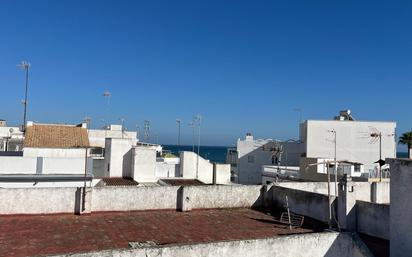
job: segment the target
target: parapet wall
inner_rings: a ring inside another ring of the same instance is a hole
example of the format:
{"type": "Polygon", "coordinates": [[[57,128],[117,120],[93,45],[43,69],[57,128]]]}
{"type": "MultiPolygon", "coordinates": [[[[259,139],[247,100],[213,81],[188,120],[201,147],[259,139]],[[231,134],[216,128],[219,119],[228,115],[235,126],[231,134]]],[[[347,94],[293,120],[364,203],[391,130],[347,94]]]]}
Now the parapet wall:
{"type": "Polygon", "coordinates": [[[390,239],[389,227],[390,221],[389,215],[390,211],[390,206],[387,204],[380,204],[361,201],[356,201],[357,225],[357,231],[368,235],[388,240],[390,239]]]}
{"type": "MultiPolygon", "coordinates": [[[[285,208],[287,198],[288,205],[292,212],[303,215],[325,222],[329,221],[328,211],[329,201],[328,196],[326,195],[310,192],[277,186],[273,186],[269,192],[271,192],[272,200],[272,204],[278,208],[285,208]]],[[[336,197],[332,197],[332,201],[334,201],[336,197]]]]}
{"type": "Polygon", "coordinates": [[[263,203],[264,190],[262,186],[219,185],[217,186],[159,186],[113,187],[109,186],[105,187],[96,187],[88,188],[85,200],[83,200],[82,188],[69,187],[41,188],[0,188],[0,215],[21,214],[41,214],[64,213],[74,213],[78,212],[80,206],[86,206],[88,212],[111,211],[130,211],[149,210],[182,209],[181,205],[183,197],[189,199],[190,207],[195,209],[214,208],[242,208],[261,207],[263,203]]]}
{"type": "MultiPolygon", "coordinates": [[[[350,185],[353,186],[356,192],[355,196],[356,200],[365,201],[369,201],[379,203],[389,203],[390,201],[389,182],[350,182],[350,185]]],[[[328,195],[328,182],[281,182],[277,185],[288,188],[321,194],[328,195]]],[[[330,189],[331,195],[335,195],[335,183],[330,181],[330,189]]]]}
{"type": "Polygon", "coordinates": [[[91,191],[87,192],[84,196],[82,188],[68,187],[63,188],[8,188],[0,189],[0,214],[4,215],[21,214],[39,214],[62,213],[77,213],[84,212],[81,208],[84,204],[85,208],[85,212],[90,212],[90,207],[91,191]]]}
{"type": "Polygon", "coordinates": [[[224,208],[242,208],[261,207],[263,204],[263,199],[264,191],[262,190],[263,186],[253,186],[239,185],[231,186],[219,185],[217,186],[196,186],[184,187],[182,191],[183,194],[182,198],[186,206],[182,207],[187,210],[194,209],[224,208]]]}
{"type": "Polygon", "coordinates": [[[129,211],[144,210],[167,209],[176,209],[178,189],[178,186],[149,186],[147,187],[97,187],[93,188],[92,207],[92,211],[129,211]]]}
{"type": "MultiPolygon", "coordinates": [[[[315,233],[276,237],[250,240],[228,241],[205,243],[195,244],[175,245],[140,247],[129,249],[116,249],[112,250],[69,255],[73,257],[115,256],[122,257],[144,257],[149,256],[168,257],[172,257],[176,256],[185,257],[195,256],[200,257],[219,256],[234,257],[277,256],[288,257],[304,257],[308,256],[315,257],[371,257],[372,255],[362,242],[355,236],[348,233],[338,233],[330,232],[328,233],[315,233]]],[[[131,243],[132,247],[135,244],[131,243]]]]}

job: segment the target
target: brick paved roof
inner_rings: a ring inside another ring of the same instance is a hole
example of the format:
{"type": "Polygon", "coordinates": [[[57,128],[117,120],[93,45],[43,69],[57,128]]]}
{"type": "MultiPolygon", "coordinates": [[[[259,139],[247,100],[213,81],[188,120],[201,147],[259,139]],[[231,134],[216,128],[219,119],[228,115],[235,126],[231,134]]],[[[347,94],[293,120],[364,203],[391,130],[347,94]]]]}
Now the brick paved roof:
{"type": "Polygon", "coordinates": [[[87,130],[84,128],[72,126],[64,125],[35,125],[26,127],[26,132],[24,142],[24,147],[43,148],[82,148],[89,147],[89,142],[87,130]]]}
{"type": "MultiPolygon", "coordinates": [[[[196,243],[227,240],[237,240],[262,238],[279,235],[302,233],[309,233],[314,231],[310,224],[298,229],[289,230],[288,226],[279,223],[270,215],[249,209],[214,209],[188,212],[166,211],[155,211],[100,213],[92,213],[91,215],[81,216],[67,214],[55,215],[9,216],[0,216],[0,256],[15,257],[75,253],[128,247],[129,242],[141,242],[152,241],[157,244],[196,243]]],[[[305,223],[311,220],[305,219],[305,223]]]]}

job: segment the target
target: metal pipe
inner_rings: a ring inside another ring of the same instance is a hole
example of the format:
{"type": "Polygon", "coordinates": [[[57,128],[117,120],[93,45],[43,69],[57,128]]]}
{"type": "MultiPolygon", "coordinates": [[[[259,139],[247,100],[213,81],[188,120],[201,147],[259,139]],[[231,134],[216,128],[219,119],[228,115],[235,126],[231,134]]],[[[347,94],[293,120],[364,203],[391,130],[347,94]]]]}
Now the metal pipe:
{"type": "Polygon", "coordinates": [[[82,211],[85,211],[86,207],[85,209],[86,199],[86,191],[87,183],[86,185],[87,170],[88,162],[87,157],[88,153],[88,149],[86,146],[85,151],[85,160],[84,177],[84,183],[82,199],[82,211]]]}

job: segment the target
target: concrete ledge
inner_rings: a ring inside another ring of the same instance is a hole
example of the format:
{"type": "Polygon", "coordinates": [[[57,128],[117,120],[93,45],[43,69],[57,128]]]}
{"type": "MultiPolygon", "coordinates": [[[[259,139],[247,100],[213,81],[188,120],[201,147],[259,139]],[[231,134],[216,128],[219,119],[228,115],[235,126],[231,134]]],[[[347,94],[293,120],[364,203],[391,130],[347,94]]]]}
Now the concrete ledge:
{"type": "Polygon", "coordinates": [[[297,257],[304,257],[308,256],[315,257],[362,257],[372,257],[372,255],[362,242],[351,234],[345,233],[325,232],[327,233],[315,233],[248,240],[214,242],[197,244],[171,245],[157,246],[149,242],[143,242],[131,243],[138,248],[130,249],[117,249],[105,251],[93,252],[77,254],[57,255],[60,257],[66,256],[77,257],[95,257],[99,256],[106,257],[112,256],[123,257],[141,257],[151,256],[166,257],[179,256],[183,257],[196,256],[203,257],[214,256],[241,257],[268,256],[297,257]]]}

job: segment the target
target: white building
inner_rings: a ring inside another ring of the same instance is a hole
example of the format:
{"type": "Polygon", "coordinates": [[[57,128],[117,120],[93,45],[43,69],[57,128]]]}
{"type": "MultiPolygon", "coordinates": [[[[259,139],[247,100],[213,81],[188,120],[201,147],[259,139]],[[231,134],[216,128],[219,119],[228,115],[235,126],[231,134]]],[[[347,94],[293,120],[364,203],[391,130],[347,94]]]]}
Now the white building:
{"type": "Polygon", "coordinates": [[[67,125],[37,124],[30,123],[27,127],[24,142],[23,152],[22,156],[6,155],[0,156],[0,187],[41,187],[64,186],[83,186],[85,182],[90,183],[92,178],[92,159],[87,158],[87,150],[89,146],[88,136],[86,129],[79,127],[67,125]]]}
{"type": "Polygon", "coordinates": [[[304,149],[303,156],[307,158],[316,158],[333,159],[335,155],[335,144],[334,139],[336,133],[336,154],[337,160],[345,160],[350,162],[363,164],[366,173],[372,173],[376,168],[378,159],[396,158],[396,140],[395,136],[396,122],[355,121],[354,119],[348,119],[343,116],[339,116],[334,120],[308,120],[301,124],[300,132],[301,140],[304,144],[304,149]],[[379,135],[381,135],[381,147],[380,142],[379,135]]]}
{"type": "Polygon", "coordinates": [[[237,144],[237,151],[233,151],[228,154],[227,161],[229,158],[233,164],[233,157],[237,158],[236,164],[231,166],[233,166],[232,171],[235,182],[242,184],[260,184],[262,180],[262,165],[273,165],[290,166],[295,167],[299,166],[299,160],[304,148],[303,149],[303,144],[298,141],[289,140],[284,142],[276,140],[268,139],[263,140],[259,139],[255,140],[251,133],[247,133],[245,140],[238,139],[237,144]]]}
{"type": "MultiPolygon", "coordinates": [[[[289,169],[295,170],[299,165],[301,172],[306,171],[308,164],[315,163],[320,159],[334,159],[335,155],[335,134],[336,136],[336,156],[337,160],[349,163],[354,163],[353,168],[357,171],[351,174],[358,177],[358,165],[362,165],[362,173],[367,177],[376,176],[378,163],[376,163],[379,159],[392,158],[396,157],[396,145],[395,136],[396,122],[388,122],[357,121],[351,116],[350,111],[343,111],[333,120],[308,120],[300,124],[300,140],[283,142],[269,139],[263,140],[259,139],[255,140],[249,132],[244,140],[238,140],[237,145],[237,151],[232,153],[228,160],[237,155],[236,164],[232,165],[232,172],[235,173],[235,182],[243,184],[257,184],[262,182],[262,166],[267,165],[272,165],[284,167],[285,171],[289,169]]],[[[316,176],[310,179],[305,172],[305,179],[316,181],[316,176]]],[[[230,163],[234,163],[232,159],[230,163]]]]}
{"type": "Polygon", "coordinates": [[[3,152],[17,152],[22,151],[23,138],[23,134],[18,127],[13,127],[7,126],[7,124],[5,120],[0,120],[0,153],[3,152]]]}

